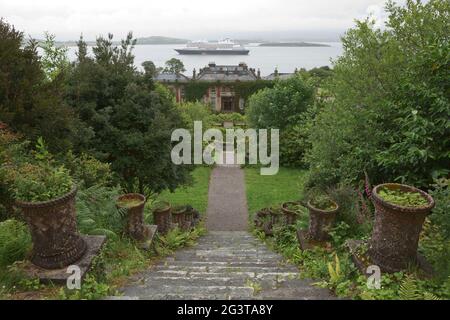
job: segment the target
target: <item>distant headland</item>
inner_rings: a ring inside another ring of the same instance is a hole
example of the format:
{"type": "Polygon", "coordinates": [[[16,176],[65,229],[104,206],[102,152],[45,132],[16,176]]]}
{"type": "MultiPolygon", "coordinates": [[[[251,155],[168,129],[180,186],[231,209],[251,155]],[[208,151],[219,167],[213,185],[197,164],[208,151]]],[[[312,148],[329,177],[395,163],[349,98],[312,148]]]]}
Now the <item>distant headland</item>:
{"type": "Polygon", "coordinates": [[[265,47],[330,47],[329,45],[325,44],[314,43],[298,42],[268,42],[266,43],[262,43],[258,46],[265,47]]]}

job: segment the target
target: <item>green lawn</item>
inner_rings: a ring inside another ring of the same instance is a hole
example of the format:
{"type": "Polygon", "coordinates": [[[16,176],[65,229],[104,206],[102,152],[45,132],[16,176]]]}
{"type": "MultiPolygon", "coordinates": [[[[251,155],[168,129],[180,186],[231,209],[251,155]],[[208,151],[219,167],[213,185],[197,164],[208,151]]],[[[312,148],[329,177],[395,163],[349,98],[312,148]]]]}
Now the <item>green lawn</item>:
{"type": "Polygon", "coordinates": [[[303,185],[305,181],[307,172],[306,170],[283,168],[280,169],[277,175],[269,176],[261,176],[259,168],[245,168],[245,175],[247,198],[249,212],[251,216],[259,209],[277,204],[283,203],[281,202],[298,200],[303,189],[303,185]]]}
{"type": "Polygon", "coordinates": [[[205,214],[207,206],[208,200],[208,192],[209,180],[211,171],[211,167],[204,167],[202,166],[195,169],[192,173],[194,181],[192,186],[181,187],[177,189],[172,193],[168,191],[164,191],[159,195],[158,200],[162,200],[171,203],[171,205],[182,205],[189,204],[203,214],[205,214]]]}

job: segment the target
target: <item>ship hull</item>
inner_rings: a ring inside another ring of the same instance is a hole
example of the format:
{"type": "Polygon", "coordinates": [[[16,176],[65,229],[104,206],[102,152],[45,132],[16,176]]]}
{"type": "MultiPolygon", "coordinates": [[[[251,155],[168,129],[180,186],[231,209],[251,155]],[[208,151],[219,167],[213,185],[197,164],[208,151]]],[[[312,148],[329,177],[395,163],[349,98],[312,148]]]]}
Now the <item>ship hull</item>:
{"type": "Polygon", "coordinates": [[[180,54],[183,55],[247,55],[249,54],[249,50],[223,50],[219,49],[209,50],[189,49],[173,49],[176,51],[180,54]]]}

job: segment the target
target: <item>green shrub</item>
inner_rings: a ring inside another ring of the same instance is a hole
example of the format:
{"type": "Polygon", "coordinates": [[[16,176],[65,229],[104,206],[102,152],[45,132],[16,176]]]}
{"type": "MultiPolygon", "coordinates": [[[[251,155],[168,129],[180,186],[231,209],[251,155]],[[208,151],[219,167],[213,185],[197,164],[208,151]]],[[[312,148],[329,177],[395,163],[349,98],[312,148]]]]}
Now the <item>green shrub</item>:
{"type": "Polygon", "coordinates": [[[75,156],[72,151],[69,151],[66,156],[64,160],[65,165],[69,169],[71,174],[73,178],[77,183],[80,187],[89,188],[95,185],[107,186],[111,185],[113,178],[110,164],[101,162],[92,156],[84,153],[78,156],[75,156]]]}
{"type": "Polygon", "coordinates": [[[375,183],[396,181],[426,188],[436,178],[447,175],[450,167],[450,133],[448,123],[450,105],[448,92],[448,14],[450,7],[449,1],[430,1],[426,3],[407,0],[406,7],[389,2],[387,6],[388,17],[385,28],[377,29],[371,20],[359,21],[354,29],[349,30],[343,38],[344,54],[335,62],[332,80],[327,88],[333,95],[324,109],[319,113],[309,139],[313,147],[307,154],[307,161],[311,168],[311,184],[326,186],[340,182],[355,184],[362,178],[365,169],[375,183]]]}
{"type": "Polygon", "coordinates": [[[246,111],[246,115],[250,126],[259,129],[266,129],[273,128],[281,130],[289,126],[297,123],[297,116],[303,113],[313,104],[314,98],[314,89],[309,79],[301,75],[298,75],[287,80],[277,82],[273,88],[266,88],[257,92],[250,97],[246,111]]]}
{"type": "Polygon", "coordinates": [[[24,259],[27,253],[31,248],[31,237],[28,230],[27,226],[23,223],[17,220],[11,219],[0,222],[0,268],[3,268],[17,261],[24,259]]]}
{"type": "Polygon", "coordinates": [[[184,120],[187,125],[187,129],[188,129],[192,132],[194,128],[194,121],[202,121],[203,131],[209,128],[212,126],[211,111],[209,106],[199,102],[189,102],[179,105],[178,107],[184,120]]]}

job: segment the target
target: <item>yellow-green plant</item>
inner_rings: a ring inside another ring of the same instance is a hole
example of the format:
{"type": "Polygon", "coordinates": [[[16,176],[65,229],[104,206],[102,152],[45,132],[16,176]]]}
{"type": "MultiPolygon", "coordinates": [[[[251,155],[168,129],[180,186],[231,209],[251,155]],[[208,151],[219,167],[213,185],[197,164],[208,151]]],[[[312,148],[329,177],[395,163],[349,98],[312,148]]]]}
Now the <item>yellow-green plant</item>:
{"type": "Polygon", "coordinates": [[[330,279],[330,284],[334,285],[338,284],[341,280],[343,276],[341,271],[341,267],[339,258],[337,254],[335,254],[335,256],[334,267],[331,261],[327,264],[328,268],[328,271],[330,279]]]}

